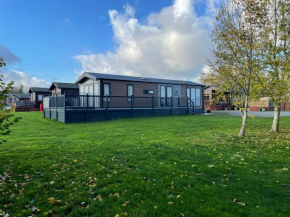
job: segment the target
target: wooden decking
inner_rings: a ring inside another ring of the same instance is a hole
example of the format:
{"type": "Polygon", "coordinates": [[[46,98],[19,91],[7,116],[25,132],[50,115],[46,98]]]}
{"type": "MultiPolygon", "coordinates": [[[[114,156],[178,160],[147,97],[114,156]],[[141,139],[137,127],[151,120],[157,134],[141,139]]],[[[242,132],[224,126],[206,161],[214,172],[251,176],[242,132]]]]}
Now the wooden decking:
{"type": "Polygon", "coordinates": [[[44,112],[44,118],[53,119],[65,123],[71,123],[92,122],[108,120],[121,118],[138,117],[160,116],[171,115],[199,114],[205,111],[201,108],[194,108],[190,100],[186,98],[165,98],[143,97],[116,97],[112,96],[108,97],[93,96],[76,96],[68,98],[67,96],[62,96],[58,97],[50,97],[45,99],[44,112]]]}

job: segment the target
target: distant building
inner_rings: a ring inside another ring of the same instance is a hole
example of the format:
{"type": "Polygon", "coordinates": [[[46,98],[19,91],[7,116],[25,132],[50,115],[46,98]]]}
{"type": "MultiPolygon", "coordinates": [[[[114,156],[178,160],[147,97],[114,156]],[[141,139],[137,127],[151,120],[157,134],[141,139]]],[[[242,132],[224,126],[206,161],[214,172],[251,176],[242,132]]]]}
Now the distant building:
{"type": "Polygon", "coordinates": [[[18,95],[19,97],[19,101],[30,101],[30,94],[20,94],[18,95]]]}
{"type": "Polygon", "coordinates": [[[6,109],[10,109],[12,105],[13,102],[19,101],[19,96],[15,94],[11,93],[7,94],[4,95],[7,97],[6,100],[6,107],[7,105],[6,109]]]}
{"type": "Polygon", "coordinates": [[[32,86],[29,90],[30,96],[30,101],[34,102],[35,107],[38,108],[39,108],[40,104],[44,103],[43,102],[43,97],[46,96],[50,96],[51,94],[51,90],[50,92],[49,88],[33,87],[32,86]]]}
{"type": "Polygon", "coordinates": [[[53,82],[49,89],[50,90],[52,94],[51,94],[52,96],[57,95],[62,95],[66,94],[71,95],[78,95],[79,91],[79,86],[78,84],[70,83],[53,82]]]}

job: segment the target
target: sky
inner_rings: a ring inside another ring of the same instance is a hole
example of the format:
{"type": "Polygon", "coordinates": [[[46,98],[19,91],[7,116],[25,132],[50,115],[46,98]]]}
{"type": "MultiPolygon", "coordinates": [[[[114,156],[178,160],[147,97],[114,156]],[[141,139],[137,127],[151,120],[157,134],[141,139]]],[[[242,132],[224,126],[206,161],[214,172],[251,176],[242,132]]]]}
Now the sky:
{"type": "Polygon", "coordinates": [[[6,80],[13,80],[17,86],[23,83],[25,87],[38,86],[49,86],[52,81],[65,82],[74,82],[81,73],[86,71],[103,73],[186,80],[198,81],[200,74],[207,69],[206,60],[212,46],[209,34],[213,19],[220,0],[99,0],[0,0],[0,54],[5,60],[7,67],[0,69],[0,74],[4,74],[6,80]]]}

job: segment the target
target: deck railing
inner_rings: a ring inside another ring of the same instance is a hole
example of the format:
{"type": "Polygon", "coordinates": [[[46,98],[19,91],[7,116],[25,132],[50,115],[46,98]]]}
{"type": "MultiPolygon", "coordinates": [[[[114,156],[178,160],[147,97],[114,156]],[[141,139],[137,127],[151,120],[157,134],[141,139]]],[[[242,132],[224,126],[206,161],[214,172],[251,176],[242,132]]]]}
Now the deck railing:
{"type": "Polygon", "coordinates": [[[54,108],[77,109],[117,109],[115,108],[124,109],[139,109],[146,108],[150,109],[161,108],[185,108],[194,107],[192,102],[189,98],[171,97],[153,97],[121,96],[107,96],[85,95],[55,95],[55,96],[44,97],[44,108],[54,108]]]}

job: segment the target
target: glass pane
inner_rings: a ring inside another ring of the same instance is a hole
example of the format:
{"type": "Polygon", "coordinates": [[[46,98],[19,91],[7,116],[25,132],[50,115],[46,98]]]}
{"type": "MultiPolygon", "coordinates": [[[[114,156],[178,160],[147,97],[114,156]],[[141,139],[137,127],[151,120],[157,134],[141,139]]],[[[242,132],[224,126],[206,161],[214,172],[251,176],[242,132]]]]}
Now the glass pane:
{"type": "Polygon", "coordinates": [[[96,84],[94,84],[94,95],[99,96],[99,87],[98,83],[96,84]]]}
{"type": "Polygon", "coordinates": [[[105,96],[109,96],[110,95],[109,88],[110,90],[109,85],[109,84],[104,84],[104,94],[105,96]]]}
{"type": "Polygon", "coordinates": [[[85,95],[88,94],[88,86],[85,86],[84,93],[85,95]]]}
{"type": "Polygon", "coordinates": [[[165,94],[165,86],[161,86],[161,90],[160,97],[166,97],[165,94]]]}
{"type": "Polygon", "coordinates": [[[84,86],[82,84],[80,87],[80,95],[84,95],[84,86]]]}
{"type": "Polygon", "coordinates": [[[128,85],[128,96],[132,96],[133,94],[133,86],[132,85],[128,85]]]}
{"type": "Polygon", "coordinates": [[[194,102],[194,107],[195,105],[195,101],[196,97],[195,96],[195,88],[191,88],[191,101],[194,102]]]}
{"type": "Polygon", "coordinates": [[[201,93],[200,89],[196,89],[196,97],[195,106],[201,106],[201,93]]]}
{"type": "Polygon", "coordinates": [[[172,96],[172,87],[167,87],[167,98],[173,97],[172,96]]]}
{"type": "Polygon", "coordinates": [[[187,88],[187,98],[190,98],[190,88],[187,88]]]}

